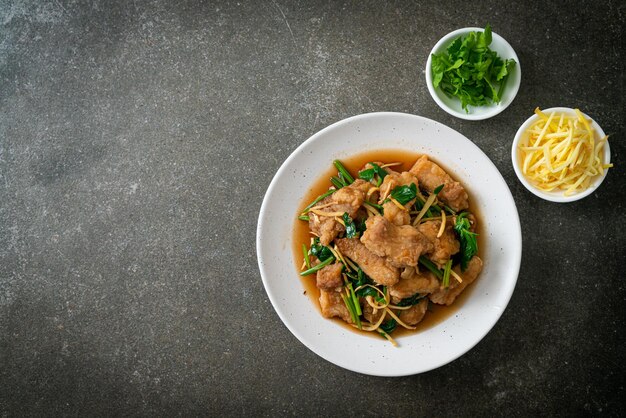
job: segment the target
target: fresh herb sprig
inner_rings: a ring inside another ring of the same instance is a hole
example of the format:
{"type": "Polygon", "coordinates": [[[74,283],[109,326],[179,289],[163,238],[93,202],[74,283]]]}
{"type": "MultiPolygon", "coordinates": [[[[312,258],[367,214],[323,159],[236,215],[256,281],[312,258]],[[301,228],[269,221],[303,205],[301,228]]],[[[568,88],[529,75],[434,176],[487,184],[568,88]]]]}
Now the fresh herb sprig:
{"type": "Polygon", "coordinates": [[[397,327],[397,323],[395,319],[391,319],[381,324],[379,327],[380,330],[387,334],[391,334],[396,328],[397,327]]]}
{"type": "Polygon", "coordinates": [[[300,275],[302,276],[306,276],[314,273],[321,269],[330,264],[334,261],[334,256],[331,256],[331,257],[325,260],[319,264],[310,268],[307,270],[301,272],[300,275]]]}
{"type": "Polygon", "coordinates": [[[436,264],[424,256],[423,255],[418,258],[419,263],[425,267],[441,280],[443,279],[443,271],[438,268],[436,264]]]}
{"type": "Polygon", "coordinates": [[[385,170],[374,162],[369,162],[370,168],[359,172],[359,178],[368,181],[374,180],[376,182],[376,186],[379,187],[387,174],[385,170]]]}
{"type": "Polygon", "coordinates": [[[452,260],[448,260],[445,265],[444,268],[443,272],[442,285],[444,288],[448,288],[450,284],[450,279],[452,264],[452,260]]]}
{"type": "Polygon", "coordinates": [[[417,187],[415,183],[411,183],[410,185],[404,185],[395,187],[390,193],[390,197],[394,199],[400,203],[400,204],[404,205],[417,197],[417,187]]]}
{"type": "Polygon", "coordinates": [[[412,306],[417,304],[427,295],[423,295],[419,293],[417,293],[407,298],[403,298],[400,302],[396,303],[396,306],[404,307],[408,306],[412,306]]]}
{"type": "Polygon", "coordinates": [[[329,196],[335,192],[337,190],[331,189],[319,196],[312,202],[304,208],[304,210],[301,215],[302,216],[303,216],[310,211],[309,210],[313,207],[319,202],[328,196],[329,196]]]}
{"type": "Polygon", "coordinates": [[[316,257],[321,261],[324,261],[330,258],[334,258],[332,251],[328,247],[321,245],[319,238],[316,237],[313,242],[311,246],[310,253],[316,257]]]}
{"type": "Polygon", "coordinates": [[[358,230],[353,220],[352,220],[347,212],[344,212],[342,219],[344,223],[346,232],[345,237],[348,238],[353,238],[358,236],[358,230]]]}
{"type": "Polygon", "coordinates": [[[360,289],[355,291],[358,297],[363,297],[370,296],[374,297],[378,296],[378,292],[371,287],[361,287],[368,284],[373,284],[373,282],[359,267],[356,273],[352,272],[346,272],[346,274],[350,280],[352,284],[354,289],[358,289],[360,287],[360,289]]]}
{"type": "Polygon", "coordinates": [[[471,225],[469,219],[467,218],[468,212],[463,212],[457,215],[454,229],[460,241],[460,253],[461,270],[465,271],[471,258],[478,253],[478,244],[476,238],[478,234],[470,230],[471,225]]]}
{"type": "Polygon", "coordinates": [[[468,106],[479,106],[501,102],[506,82],[516,64],[514,59],[503,60],[497,53],[489,48],[492,41],[491,27],[487,24],[483,32],[471,32],[465,37],[460,36],[452,42],[444,53],[432,54],[431,61],[431,69],[433,77],[433,84],[435,88],[441,88],[445,94],[459,99],[464,110],[469,113],[468,106]]]}
{"type": "Polygon", "coordinates": [[[344,182],[345,185],[349,185],[353,183],[354,179],[348,171],[339,160],[334,160],[333,163],[335,167],[338,171],[338,175],[340,179],[344,182]]]}

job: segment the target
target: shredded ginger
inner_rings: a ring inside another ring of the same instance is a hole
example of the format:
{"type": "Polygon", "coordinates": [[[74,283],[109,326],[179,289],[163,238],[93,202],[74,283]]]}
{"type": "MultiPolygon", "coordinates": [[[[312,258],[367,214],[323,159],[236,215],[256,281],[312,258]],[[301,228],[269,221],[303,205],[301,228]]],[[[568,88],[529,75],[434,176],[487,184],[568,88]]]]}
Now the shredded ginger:
{"type": "Polygon", "coordinates": [[[576,108],[575,115],[553,112],[547,115],[538,108],[534,112],[539,116],[539,120],[529,127],[519,145],[522,169],[523,173],[535,186],[544,191],[563,190],[566,196],[587,189],[595,176],[602,175],[604,171],[614,165],[603,162],[603,149],[608,140],[607,136],[599,139],[589,120],[576,108]]]}

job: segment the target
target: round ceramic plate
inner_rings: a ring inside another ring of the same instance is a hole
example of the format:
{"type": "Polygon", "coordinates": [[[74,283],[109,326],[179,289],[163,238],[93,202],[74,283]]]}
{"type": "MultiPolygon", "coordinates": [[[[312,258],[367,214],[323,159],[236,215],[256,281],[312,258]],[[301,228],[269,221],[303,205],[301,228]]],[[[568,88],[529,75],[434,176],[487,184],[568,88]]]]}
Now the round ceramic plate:
{"type": "Polygon", "coordinates": [[[352,117],[336,123],[315,134],[297,148],[282,165],[272,180],[262,203],[257,230],[257,253],[262,279],[269,298],[279,316],[291,332],[307,347],[325,359],[344,368],[366,374],[382,376],[400,376],[421,373],[449,363],[469,350],[485,336],[501,316],[513,292],[519,271],[522,247],[521,232],[516,206],[507,185],[495,166],[481,150],[463,135],[442,124],[419,116],[397,113],[372,113],[352,117]],[[442,322],[423,331],[397,337],[397,348],[382,338],[352,331],[322,317],[318,309],[303,292],[292,250],[293,229],[300,203],[311,186],[334,160],[377,149],[403,149],[413,153],[426,153],[446,166],[467,188],[474,206],[481,214],[484,235],[482,253],[485,262],[483,271],[473,286],[472,292],[457,311],[442,322]]]}

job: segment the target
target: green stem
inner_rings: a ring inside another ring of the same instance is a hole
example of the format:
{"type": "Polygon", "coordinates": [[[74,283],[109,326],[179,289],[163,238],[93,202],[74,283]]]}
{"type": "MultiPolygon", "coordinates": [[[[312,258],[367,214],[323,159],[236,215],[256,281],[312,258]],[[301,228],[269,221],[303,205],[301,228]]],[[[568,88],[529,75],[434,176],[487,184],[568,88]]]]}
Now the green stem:
{"type": "Polygon", "coordinates": [[[349,282],[348,287],[350,291],[353,303],[356,313],[357,317],[363,314],[362,313],[362,312],[359,301],[355,293],[351,282],[350,284],[349,282]]]}
{"type": "Polygon", "coordinates": [[[301,276],[306,276],[314,273],[328,265],[334,261],[334,257],[329,257],[329,258],[319,264],[308,269],[300,273],[301,276]]]}
{"type": "Polygon", "coordinates": [[[306,207],[302,213],[302,215],[306,214],[313,206],[323,199],[330,195],[336,191],[331,189],[332,190],[329,190],[323,194],[319,196],[310,204],[306,207]]]}
{"type": "MultiPolygon", "coordinates": [[[[501,99],[507,81],[508,75],[506,75],[500,80],[500,84],[498,92],[498,97],[501,99]]],[[[506,63],[505,64],[506,66],[506,63]]]]}
{"type": "Polygon", "coordinates": [[[450,274],[452,265],[452,260],[448,260],[448,261],[445,266],[443,276],[442,284],[445,288],[449,287],[450,274]]]}
{"type": "Polygon", "coordinates": [[[354,308],[352,305],[352,300],[343,293],[341,293],[342,300],[343,300],[350,314],[352,320],[355,324],[357,323],[357,319],[354,308]]]}
{"type": "Polygon", "coordinates": [[[344,179],[350,184],[354,182],[354,178],[351,175],[339,160],[334,160],[333,163],[337,170],[342,174],[344,179]]]}
{"type": "Polygon", "coordinates": [[[378,204],[367,201],[364,201],[364,203],[375,208],[379,210],[383,210],[383,206],[382,206],[378,204]]]}
{"type": "Polygon", "coordinates": [[[430,206],[440,212],[443,210],[446,212],[450,215],[456,215],[456,212],[448,206],[447,205],[443,205],[442,204],[443,208],[442,210],[442,207],[436,204],[434,204],[430,206]]]}
{"type": "Polygon", "coordinates": [[[333,185],[337,190],[342,188],[345,186],[338,177],[331,177],[330,180],[333,185]]]}
{"type": "Polygon", "coordinates": [[[302,247],[302,249],[306,266],[309,270],[311,268],[310,259],[308,254],[308,250],[306,245],[303,242],[302,247]]]}
{"type": "Polygon", "coordinates": [[[421,264],[429,270],[439,278],[440,280],[443,279],[443,272],[430,260],[423,256],[419,256],[419,263],[421,264]]]}

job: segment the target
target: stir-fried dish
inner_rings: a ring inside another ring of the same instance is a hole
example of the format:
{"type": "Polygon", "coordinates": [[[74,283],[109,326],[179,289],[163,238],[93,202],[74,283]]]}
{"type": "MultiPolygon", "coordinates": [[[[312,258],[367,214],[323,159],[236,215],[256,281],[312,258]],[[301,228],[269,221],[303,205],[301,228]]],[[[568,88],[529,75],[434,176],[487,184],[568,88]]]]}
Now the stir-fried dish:
{"type": "Polygon", "coordinates": [[[303,262],[301,276],[315,276],[322,315],[327,318],[337,317],[362,331],[376,332],[396,344],[391,335],[398,327],[413,329],[427,314],[430,303],[449,306],[478,277],[484,263],[477,255],[478,249],[475,216],[469,212],[469,197],[463,186],[426,155],[421,155],[409,171],[394,171],[401,163],[368,162],[353,176],[340,161],[334,160],[338,175],[331,177],[329,190],[319,196],[300,213],[298,219],[307,223],[311,237],[308,245],[302,244],[303,262]]]}

